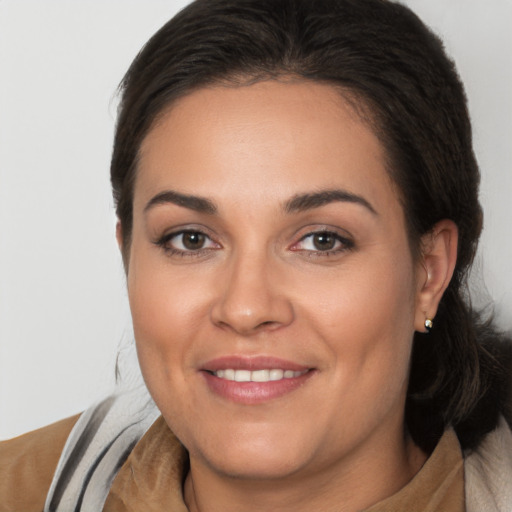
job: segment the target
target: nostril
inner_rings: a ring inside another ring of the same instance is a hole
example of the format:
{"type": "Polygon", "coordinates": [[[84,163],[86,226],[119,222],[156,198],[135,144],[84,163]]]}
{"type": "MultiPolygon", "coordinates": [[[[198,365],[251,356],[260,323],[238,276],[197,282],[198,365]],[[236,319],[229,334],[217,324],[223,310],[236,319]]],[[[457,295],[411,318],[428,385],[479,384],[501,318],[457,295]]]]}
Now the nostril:
{"type": "Polygon", "coordinates": [[[270,320],[268,321],[264,321],[260,323],[254,328],[254,332],[269,331],[277,329],[283,325],[284,325],[288,324],[286,322],[282,322],[270,320]]]}

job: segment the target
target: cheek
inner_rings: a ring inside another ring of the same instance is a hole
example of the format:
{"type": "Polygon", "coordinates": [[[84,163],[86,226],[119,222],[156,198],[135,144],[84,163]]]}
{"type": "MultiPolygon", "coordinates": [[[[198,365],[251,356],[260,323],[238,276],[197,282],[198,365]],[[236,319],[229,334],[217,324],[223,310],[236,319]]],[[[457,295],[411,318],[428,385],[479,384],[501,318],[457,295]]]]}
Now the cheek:
{"type": "Polygon", "coordinates": [[[309,321],[326,341],[330,351],[329,359],[336,368],[333,374],[333,389],[338,389],[343,394],[347,393],[361,401],[377,403],[384,394],[398,396],[407,384],[409,360],[414,330],[414,277],[411,263],[407,261],[398,262],[391,258],[380,258],[378,265],[365,265],[361,262],[336,274],[320,288],[309,287],[308,294],[302,294],[309,301],[303,304],[304,315],[309,315],[309,321]]]}
{"type": "Polygon", "coordinates": [[[171,377],[175,379],[180,375],[172,368],[178,366],[183,367],[186,363],[187,354],[200,317],[207,311],[207,305],[198,288],[182,282],[183,280],[170,273],[165,261],[156,261],[152,254],[140,250],[132,252],[128,277],[128,292],[138,356],[143,375],[150,389],[158,382],[159,384],[171,377]]]}
{"type": "Polygon", "coordinates": [[[319,279],[314,276],[307,281],[302,281],[305,285],[298,296],[303,297],[305,309],[313,312],[321,319],[321,323],[334,331],[338,331],[342,340],[345,333],[361,334],[374,331],[383,335],[394,330],[413,330],[413,322],[415,287],[412,264],[408,261],[394,261],[393,257],[384,255],[379,258],[362,257],[351,261],[349,265],[336,270],[327,276],[319,279]]]}

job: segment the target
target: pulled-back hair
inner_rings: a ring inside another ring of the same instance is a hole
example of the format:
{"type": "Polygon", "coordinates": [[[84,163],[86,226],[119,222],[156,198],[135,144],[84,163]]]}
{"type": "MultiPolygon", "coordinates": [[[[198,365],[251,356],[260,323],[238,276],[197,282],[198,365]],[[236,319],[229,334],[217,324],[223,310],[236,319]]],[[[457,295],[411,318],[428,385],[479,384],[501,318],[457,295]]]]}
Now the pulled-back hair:
{"type": "Polygon", "coordinates": [[[386,150],[388,172],[397,185],[405,214],[412,253],[416,257],[421,253],[420,238],[442,219],[452,219],[459,229],[458,254],[454,275],[440,303],[434,329],[429,335],[415,333],[406,406],[406,423],[415,441],[426,450],[431,450],[446,426],[454,426],[464,447],[475,447],[485,433],[493,429],[509,400],[509,377],[512,358],[501,351],[507,342],[471,312],[466,291],[467,274],[474,257],[482,225],[482,214],[478,199],[479,173],[472,147],[471,127],[463,88],[453,63],[445,54],[441,41],[405,6],[386,0],[196,0],[167,23],[153,36],[133,62],[121,84],[121,99],[111,166],[111,177],[117,213],[122,225],[125,264],[129,265],[128,256],[131,236],[133,192],[140,146],[151,127],[173,101],[199,88],[214,84],[244,84],[283,77],[294,77],[331,84],[353,103],[363,119],[370,124],[386,150]]]}

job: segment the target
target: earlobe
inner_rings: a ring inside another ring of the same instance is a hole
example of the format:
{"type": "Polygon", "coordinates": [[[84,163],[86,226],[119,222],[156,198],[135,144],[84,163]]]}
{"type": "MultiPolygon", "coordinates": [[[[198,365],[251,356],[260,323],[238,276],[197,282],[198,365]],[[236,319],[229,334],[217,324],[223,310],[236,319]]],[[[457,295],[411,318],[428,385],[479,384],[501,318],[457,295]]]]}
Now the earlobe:
{"type": "Polygon", "coordinates": [[[452,277],[456,265],[457,255],[458,230],[456,224],[450,220],[442,220],[435,225],[433,229],[422,237],[422,252],[418,270],[418,287],[415,322],[415,330],[421,332],[429,332],[432,327],[439,303],[452,277]]]}

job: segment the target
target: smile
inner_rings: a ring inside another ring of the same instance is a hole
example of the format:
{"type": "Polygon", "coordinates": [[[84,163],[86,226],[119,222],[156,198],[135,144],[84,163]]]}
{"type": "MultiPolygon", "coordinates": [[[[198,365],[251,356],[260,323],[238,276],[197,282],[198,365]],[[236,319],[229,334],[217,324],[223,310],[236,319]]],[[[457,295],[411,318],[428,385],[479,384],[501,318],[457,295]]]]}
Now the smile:
{"type": "Polygon", "coordinates": [[[215,376],[221,379],[238,382],[264,382],[277,381],[285,379],[290,379],[299,377],[305,374],[309,370],[297,371],[280,369],[276,368],[276,369],[244,370],[236,369],[224,369],[213,372],[215,376]]]}

